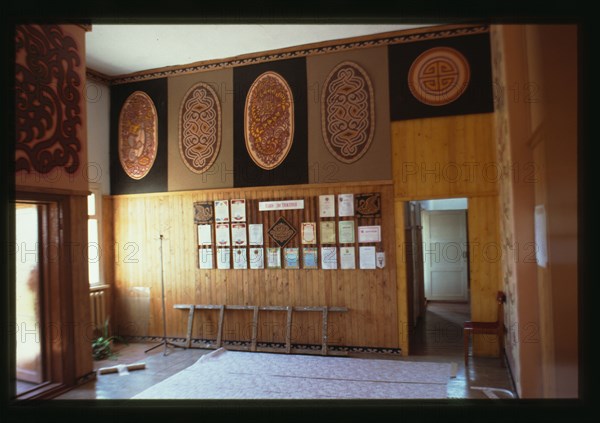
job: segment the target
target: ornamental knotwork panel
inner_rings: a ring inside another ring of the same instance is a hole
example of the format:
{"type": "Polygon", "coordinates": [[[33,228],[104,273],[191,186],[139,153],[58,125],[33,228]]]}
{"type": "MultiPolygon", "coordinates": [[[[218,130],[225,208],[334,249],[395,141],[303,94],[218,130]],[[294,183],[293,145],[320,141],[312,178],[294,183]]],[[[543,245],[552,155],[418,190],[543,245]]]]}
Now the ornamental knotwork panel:
{"type": "Polygon", "coordinates": [[[58,166],[71,174],[76,172],[80,165],[81,141],[78,137],[78,129],[82,124],[81,117],[82,81],[79,73],[82,62],[76,41],[65,33],[58,25],[16,25],[15,102],[16,124],[16,171],[24,170],[30,172],[48,173],[58,166]]]}
{"type": "Polygon", "coordinates": [[[180,155],[185,165],[193,172],[200,174],[206,172],[213,164],[217,158],[221,145],[221,109],[218,97],[212,88],[207,84],[200,82],[192,87],[186,94],[181,104],[179,118],[179,147],[180,155]]]}
{"type": "Polygon", "coordinates": [[[209,224],[214,222],[214,210],[212,201],[203,201],[199,202],[194,202],[194,224],[209,224]]]}
{"type": "Polygon", "coordinates": [[[158,121],[156,109],[152,100],[145,92],[135,91],[125,101],[120,112],[119,121],[119,130],[118,149],[120,162],[125,173],[133,179],[140,180],[148,174],[156,158],[158,145],[158,121]]]}
{"type": "Polygon", "coordinates": [[[368,193],[364,194],[355,194],[355,213],[356,217],[360,218],[381,217],[381,198],[380,193],[368,193]]]}
{"type": "Polygon", "coordinates": [[[277,73],[269,71],[262,74],[254,81],[249,90],[246,99],[244,117],[244,128],[246,147],[251,158],[258,166],[266,170],[274,169],[282,163],[290,151],[293,142],[294,128],[294,114],[293,95],[289,86],[283,77],[277,73]]]}
{"type": "Polygon", "coordinates": [[[322,94],[321,104],[322,130],[324,142],[331,154],[343,163],[353,163],[359,160],[368,150],[373,140],[375,127],[375,112],[373,88],[369,77],[365,70],[357,64],[353,62],[346,61],[339,64],[331,71],[325,82],[322,94]]]}
{"type": "Polygon", "coordinates": [[[409,88],[414,97],[423,103],[432,106],[442,106],[457,100],[464,92],[469,84],[470,76],[470,68],[467,59],[457,50],[447,47],[436,47],[427,50],[418,56],[414,61],[409,70],[408,79],[409,88]]]}
{"type": "Polygon", "coordinates": [[[278,246],[283,248],[297,233],[297,230],[282,216],[274,223],[268,231],[269,236],[276,242],[278,246]]]}

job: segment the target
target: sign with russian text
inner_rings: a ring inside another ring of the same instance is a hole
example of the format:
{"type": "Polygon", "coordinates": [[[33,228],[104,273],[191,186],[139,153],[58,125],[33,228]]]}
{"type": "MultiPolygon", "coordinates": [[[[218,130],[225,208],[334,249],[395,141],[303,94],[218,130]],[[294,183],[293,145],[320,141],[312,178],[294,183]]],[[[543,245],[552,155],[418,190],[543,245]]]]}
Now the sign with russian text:
{"type": "Polygon", "coordinates": [[[259,202],[259,211],[289,210],[298,209],[304,209],[304,200],[283,200],[279,201],[271,201],[259,202]]]}

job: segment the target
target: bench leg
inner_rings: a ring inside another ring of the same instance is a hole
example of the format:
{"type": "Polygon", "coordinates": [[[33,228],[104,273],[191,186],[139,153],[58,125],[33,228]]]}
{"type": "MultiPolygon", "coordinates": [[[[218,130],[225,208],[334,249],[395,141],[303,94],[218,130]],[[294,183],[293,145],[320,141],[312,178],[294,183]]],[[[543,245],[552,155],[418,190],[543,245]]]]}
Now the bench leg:
{"type": "Polygon", "coordinates": [[[216,347],[219,348],[222,346],[223,323],[224,319],[224,313],[225,307],[224,305],[220,305],[219,310],[219,316],[217,332],[217,336],[216,347]]]}
{"type": "Polygon", "coordinates": [[[288,305],[287,309],[287,313],[286,332],[286,353],[290,354],[291,350],[291,341],[292,321],[292,317],[293,307],[288,305]]]}
{"type": "Polygon", "coordinates": [[[185,348],[189,348],[191,347],[191,343],[193,324],[195,310],[195,306],[191,305],[189,309],[188,322],[187,332],[186,335],[187,335],[186,339],[185,348]]]}
{"type": "Polygon", "coordinates": [[[323,355],[327,355],[328,351],[328,309],[327,307],[323,307],[322,314],[322,345],[321,354],[323,355]]]}
{"type": "Polygon", "coordinates": [[[253,307],[252,332],[252,336],[250,350],[254,352],[257,350],[257,346],[258,324],[258,316],[259,308],[260,307],[257,306],[253,307]]]}

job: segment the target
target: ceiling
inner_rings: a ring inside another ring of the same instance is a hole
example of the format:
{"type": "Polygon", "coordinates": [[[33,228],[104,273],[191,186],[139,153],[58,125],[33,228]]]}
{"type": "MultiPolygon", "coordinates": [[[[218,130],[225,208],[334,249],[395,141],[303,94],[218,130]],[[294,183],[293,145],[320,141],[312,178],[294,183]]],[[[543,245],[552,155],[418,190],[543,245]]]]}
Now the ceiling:
{"type": "Polygon", "coordinates": [[[86,33],[86,58],[88,67],[109,76],[123,75],[139,71],[214,59],[222,59],[243,54],[259,52],[317,42],[427,26],[423,24],[372,25],[348,24],[305,25],[285,24],[261,25],[257,24],[229,25],[165,25],[93,24],[91,32],[86,33]]]}

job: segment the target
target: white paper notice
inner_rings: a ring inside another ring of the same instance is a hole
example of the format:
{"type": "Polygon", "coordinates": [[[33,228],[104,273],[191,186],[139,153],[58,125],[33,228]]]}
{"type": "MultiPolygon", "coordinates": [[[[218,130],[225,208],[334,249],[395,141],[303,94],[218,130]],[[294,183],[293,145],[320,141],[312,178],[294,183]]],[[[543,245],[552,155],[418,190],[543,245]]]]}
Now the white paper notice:
{"type": "Polygon", "coordinates": [[[536,261],[539,266],[544,268],[547,267],[548,258],[547,255],[547,245],[546,222],[546,214],[544,205],[535,205],[534,224],[535,243],[536,257],[536,261]]]}
{"type": "Polygon", "coordinates": [[[233,246],[238,247],[246,246],[247,244],[246,227],[246,223],[231,223],[231,230],[232,240],[233,246]]]}
{"type": "Polygon", "coordinates": [[[248,228],[249,230],[249,245],[263,245],[263,224],[249,224],[248,228]]]}
{"type": "Polygon", "coordinates": [[[246,222],[246,216],[245,199],[231,199],[231,222],[246,222]]]}
{"type": "Polygon", "coordinates": [[[250,258],[249,256],[250,269],[264,269],[264,257],[263,248],[250,248],[249,250],[250,258]]]}
{"type": "Polygon", "coordinates": [[[354,232],[354,221],[350,220],[341,221],[341,219],[338,223],[339,241],[341,243],[354,243],[355,239],[354,232]]]}
{"type": "Polygon", "coordinates": [[[356,269],[355,261],[356,263],[355,256],[355,247],[340,247],[340,265],[341,269],[356,269]]]}
{"type": "Polygon", "coordinates": [[[381,242],[381,226],[378,225],[374,226],[358,226],[358,242],[360,243],[381,242]]]}
{"type": "Polygon", "coordinates": [[[376,264],[377,268],[384,268],[385,266],[385,252],[377,252],[376,255],[376,264]]]}
{"type": "Polygon", "coordinates": [[[233,251],[233,268],[236,269],[247,269],[247,253],[246,248],[234,248],[233,251]]]}
{"type": "Polygon", "coordinates": [[[215,200],[214,203],[215,223],[229,223],[229,205],[228,200],[215,200]]]}
{"type": "Polygon", "coordinates": [[[319,217],[335,217],[335,195],[319,195],[319,217]]]}
{"type": "Polygon", "coordinates": [[[199,245],[211,245],[212,243],[212,225],[208,224],[202,224],[198,225],[198,241],[199,245]]]}
{"type": "Polygon", "coordinates": [[[202,269],[212,269],[213,267],[213,252],[212,248],[203,248],[199,249],[199,268],[202,269]]]}
{"type": "Polygon", "coordinates": [[[231,268],[230,263],[231,250],[228,248],[218,248],[217,251],[217,268],[220,269],[229,269],[231,268]]]}
{"type": "Polygon", "coordinates": [[[272,248],[267,248],[267,268],[273,269],[277,269],[281,268],[281,248],[277,247],[270,247],[272,248]]]}
{"type": "Polygon", "coordinates": [[[287,210],[291,210],[304,209],[304,200],[283,200],[281,201],[269,201],[259,202],[259,211],[264,211],[287,210]]]}
{"type": "Polygon", "coordinates": [[[222,247],[226,247],[230,246],[229,224],[225,223],[226,224],[220,223],[222,224],[216,224],[216,242],[217,246],[222,247]]]}
{"type": "Polygon", "coordinates": [[[359,249],[359,255],[360,269],[376,269],[376,248],[373,246],[360,246],[359,249]]]}
{"type": "Polygon", "coordinates": [[[353,194],[338,194],[338,216],[342,217],[347,216],[354,216],[354,198],[353,194]]]}
{"type": "Polygon", "coordinates": [[[337,269],[337,247],[321,247],[321,268],[326,270],[330,270],[337,269]]]}

